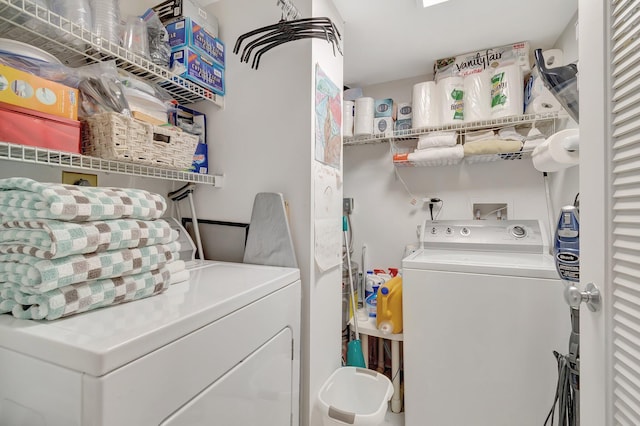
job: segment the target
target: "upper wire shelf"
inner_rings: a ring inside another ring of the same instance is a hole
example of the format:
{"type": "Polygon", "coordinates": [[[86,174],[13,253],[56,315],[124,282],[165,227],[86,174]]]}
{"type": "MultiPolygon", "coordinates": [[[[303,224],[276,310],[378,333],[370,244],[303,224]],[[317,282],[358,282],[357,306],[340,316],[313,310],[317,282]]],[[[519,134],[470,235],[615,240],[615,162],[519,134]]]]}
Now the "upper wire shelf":
{"type": "Polygon", "coordinates": [[[108,60],[115,60],[118,68],[127,71],[140,78],[157,84],[168,92],[182,105],[205,100],[209,101],[220,107],[224,107],[224,98],[183,78],[156,64],[123,48],[56,14],[44,7],[29,0],[0,0],[0,33],[3,37],[30,44],[51,53],[66,65],[72,67],[77,67],[108,60]]]}
{"type": "Polygon", "coordinates": [[[3,142],[0,142],[0,160],[9,160],[34,164],[39,164],[83,170],[104,172],[177,181],[209,184],[218,187],[222,186],[222,176],[199,174],[118,161],[108,160],[83,155],[3,142]]]}
{"type": "Polygon", "coordinates": [[[425,129],[417,130],[412,129],[408,130],[394,131],[393,135],[385,134],[376,134],[369,136],[364,136],[348,137],[344,138],[343,145],[350,146],[372,144],[394,141],[413,140],[417,139],[420,135],[438,131],[450,131],[454,130],[463,133],[470,131],[478,130],[538,123],[552,120],[569,118],[568,114],[561,112],[549,112],[551,113],[534,114],[513,116],[497,119],[480,121],[468,123],[429,127],[425,129]]]}

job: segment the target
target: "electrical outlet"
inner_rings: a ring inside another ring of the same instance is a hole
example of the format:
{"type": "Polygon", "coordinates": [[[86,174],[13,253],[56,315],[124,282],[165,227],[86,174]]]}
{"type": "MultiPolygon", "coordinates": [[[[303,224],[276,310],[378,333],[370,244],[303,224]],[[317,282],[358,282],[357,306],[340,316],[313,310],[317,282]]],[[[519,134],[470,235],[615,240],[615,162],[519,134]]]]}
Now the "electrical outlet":
{"type": "Polygon", "coordinates": [[[77,182],[83,182],[86,187],[87,186],[92,186],[97,187],[97,175],[95,174],[78,173],[72,172],[62,171],[62,183],[67,184],[74,185],[79,183],[77,182]],[[85,183],[84,182],[88,182],[88,185],[85,183]]]}
{"type": "Polygon", "coordinates": [[[343,198],[343,213],[348,215],[352,213],[353,210],[354,200],[353,198],[343,198]]]}

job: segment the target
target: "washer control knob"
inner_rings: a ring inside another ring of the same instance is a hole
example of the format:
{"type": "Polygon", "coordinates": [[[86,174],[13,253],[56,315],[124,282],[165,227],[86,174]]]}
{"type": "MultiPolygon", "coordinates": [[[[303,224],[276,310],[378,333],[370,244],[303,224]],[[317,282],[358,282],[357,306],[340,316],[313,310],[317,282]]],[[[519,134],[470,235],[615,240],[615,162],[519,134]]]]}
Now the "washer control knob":
{"type": "Polygon", "coordinates": [[[431,230],[431,234],[435,235],[437,232],[437,231],[436,227],[432,227],[431,230]]]}
{"type": "Polygon", "coordinates": [[[522,238],[526,236],[527,234],[527,232],[525,228],[517,225],[513,227],[511,231],[512,235],[517,238],[522,238]]]}
{"type": "Polygon", "coordinates": [[[466,236],[470,235],[470,229],[466,227],[463,227],[460,232],[462,234],[460,235],[466,236]]]}
{"type": "Polygon", "coordinates": [[[453,232],[452,228],[448,227],[447,226],[446,233],[447,235],[451,235],[453,232]]]}

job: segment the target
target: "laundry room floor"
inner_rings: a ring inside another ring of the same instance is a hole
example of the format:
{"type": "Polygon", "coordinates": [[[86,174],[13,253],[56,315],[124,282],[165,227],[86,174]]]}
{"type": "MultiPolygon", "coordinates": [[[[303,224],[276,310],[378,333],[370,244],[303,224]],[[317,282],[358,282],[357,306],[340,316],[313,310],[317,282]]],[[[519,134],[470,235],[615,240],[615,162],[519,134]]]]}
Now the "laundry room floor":
{"type": "Polygon", "coordinates": [[[385,421],[382,426],[404,426],[404,413],[399,413],[397,414],[390,411],[388,411],[385,417],[385,421]]]}

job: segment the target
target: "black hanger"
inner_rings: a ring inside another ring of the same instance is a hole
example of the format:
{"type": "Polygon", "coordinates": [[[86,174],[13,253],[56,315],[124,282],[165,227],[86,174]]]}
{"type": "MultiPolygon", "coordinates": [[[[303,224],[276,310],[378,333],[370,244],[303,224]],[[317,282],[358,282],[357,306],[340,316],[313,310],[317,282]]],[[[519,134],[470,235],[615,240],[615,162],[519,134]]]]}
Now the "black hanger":
{"type": "Polygon", "coordinates": [[[329,18],[323,17],[317,18],[304,18],[288,21],[282,20],[275,24],[263,27],[257,29],[246,33],[238,37],[233,50],[236,55],[240,52],[240,48],[243,42],[251,37],[258,36],[257,38],[247,43],[242,52],[240,61],[249,63],[251,56],[255,49],[260,48],[255,54],[252,64],[252,68],[258,69],[261,56],[269,50],[282,44],[292,41],[308,38],[312,38],[323,39],[332,44],[334,55],[336,50],[342,54],[340,45],[341,35],[334,23],[329,18]]]}

